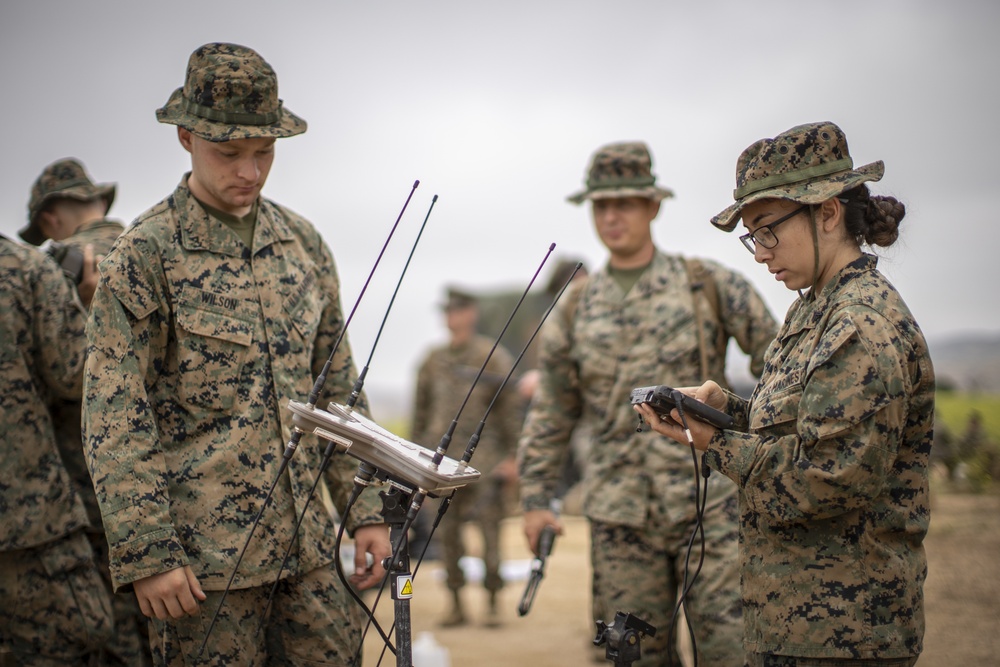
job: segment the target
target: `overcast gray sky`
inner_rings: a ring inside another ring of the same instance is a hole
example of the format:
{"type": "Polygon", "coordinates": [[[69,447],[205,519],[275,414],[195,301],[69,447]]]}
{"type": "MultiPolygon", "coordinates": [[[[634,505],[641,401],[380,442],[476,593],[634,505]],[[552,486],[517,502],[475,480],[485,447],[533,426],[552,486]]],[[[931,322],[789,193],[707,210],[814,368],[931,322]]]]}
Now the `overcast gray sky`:
{"type": "Polygon", "coordinates": [[[900,243],[884,252],[880,267],[899,288],[932,342],[960,331],[1000,332],[995,192],[1000,140],[997,124],[1000,3],[917,0],[807,2],[791,0],[674,2],[647,0],[289,2],[190,0],[156,3],[131,0],[12,0],[0,6],[0,68],[4,92],[0,121],[6,130],[0,173],[0,232],[11,236],[24,224],[30,185],[47,163],[69,155],[81,159],[96,182],[117,182],[119,195],[110,215],[127,222],[171,192],[189,163],[172,127],[156,123],[154,112],[182,82],[189,53],[207,41],[232,41],[253,47],[276,68],[285,105],[310,123],[306,135],[281,141],[265,195],[311,218],[334,251],[342,277],[344,310],[349,313],[414,179],[422,182],[351,325],[350,336],[359,364],[364,364],[399,274],[433,195],[440,195],[371,363],[369,391],[409,390],[421,355],[444,336],[437,304],[449,282],[483,290],[524,287],[553,241],[557,256],[580,256],[592,267],[605,260],[585,209],[564,202],[581,185],[590,155],[599,145],[620,140],[645,140],[652,149],[658,181],[676,191],[655,222],[654,239],[665,250],[713,258],[741,270],[756,284],[780,320],[794,297],[743,250],[735,236],[716,231],[707,220],[731,201],[737,155],[752,142],[806,121],[833,120],[845,130],[856,165],[884,159],[887,176],[872,189],[896,196],[908,206],[900,243]]]}

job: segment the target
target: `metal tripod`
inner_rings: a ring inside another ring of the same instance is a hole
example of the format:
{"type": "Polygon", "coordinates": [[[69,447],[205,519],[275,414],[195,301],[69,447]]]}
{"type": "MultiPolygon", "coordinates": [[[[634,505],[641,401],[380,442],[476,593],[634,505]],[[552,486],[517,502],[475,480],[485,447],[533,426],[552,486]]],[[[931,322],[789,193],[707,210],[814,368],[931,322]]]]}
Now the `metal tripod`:
{"type": "Polygon", "coordinates": [[[396,645],[396,667],[412,667],[412,637],[410,603],[413,593],[412,575],[410,564],[408,538],[403,529],[406,522],[406,516],[413,492],[405,493],[392,484],[388,490],[380,491],[379,495],[382,499],[382,508],[381,513],[390,528],[390,544],[399,545],[394,562],[384,564],[390,577],[391,594],[394,604],[394,615],[397,640],[396,645]]]}

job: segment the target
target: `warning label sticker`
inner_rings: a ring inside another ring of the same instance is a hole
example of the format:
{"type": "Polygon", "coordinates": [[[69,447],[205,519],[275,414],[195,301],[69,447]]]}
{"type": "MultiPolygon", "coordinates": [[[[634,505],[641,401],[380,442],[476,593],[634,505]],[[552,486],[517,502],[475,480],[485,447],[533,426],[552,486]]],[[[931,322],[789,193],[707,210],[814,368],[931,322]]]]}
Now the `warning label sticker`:
{"type": "Polygon", "coordinates": [[[412,598],[413,594],[412,579],[412,575],[407,574],[397,577],[396,584],[396,588],[399,599],[407,599],[412,598]]]}

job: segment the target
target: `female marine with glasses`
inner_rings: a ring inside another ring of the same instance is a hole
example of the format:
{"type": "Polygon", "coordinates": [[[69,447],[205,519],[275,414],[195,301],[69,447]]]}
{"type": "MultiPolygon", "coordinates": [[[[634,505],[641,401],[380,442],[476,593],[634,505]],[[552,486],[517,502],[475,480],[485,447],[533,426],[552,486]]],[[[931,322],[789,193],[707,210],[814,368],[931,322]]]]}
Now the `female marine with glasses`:
{"type": "Polygon", "coordinates": [[[906,208],[894,198],[871,195],[865,182],[880,180],[885,170],[881,161],[854,169],[843,132],[827,122],[799,126],[749,146],[738,159],[735,203],[711,220],[716,227],[731,232],[741,219],[746,231],[740,240],[777,280],[799,293],[767,355],[763,376],[748,402],[710,382],[685,392],[735,417],[737,426],[723,431],[688,417],[689,434],[677,423],[679,412],[661,421],[647,404],[637,408],[658,432],[705,452],[706,465],[732,479],[740,489],[741,529],[741,588],[744,606],[744,645],[750,667],[812,667],[850,665],[897,667],[913,665],[921,651],[924,628],[923,597],[926,563],[922,542],[929,524],[928,465],[934,408],[934,374],[924,337],[899,293],[877,269],[877,258],[865,249],[894,244],[906,208]]]}

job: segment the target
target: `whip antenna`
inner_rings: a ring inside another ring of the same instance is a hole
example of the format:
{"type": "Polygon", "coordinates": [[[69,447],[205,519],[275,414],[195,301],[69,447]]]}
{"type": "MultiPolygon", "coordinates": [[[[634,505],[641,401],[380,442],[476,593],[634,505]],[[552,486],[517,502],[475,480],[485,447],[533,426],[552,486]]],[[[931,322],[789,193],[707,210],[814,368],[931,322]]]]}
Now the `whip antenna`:
{"type": "Polygon", "coordinates": [[[388,236],[385,241],[379,254],[359,294],[331,352],[321,371],[309,396],[308,403],[310,407],[314,407],[325,383],[327,374],[337,351],[344,338],[349,325],[352,320],[357,308],[369,285],[373,275],[379,264],[390,241],[410,201],[415,190],[419,184],[419,180],[415,180],[408,196],[388,236]]]}
{"type": "MultiPolygon", "coordinates": [[[[318,472],[296,523],[293,538],[288,544],[271,589],[263,615],[257,629],[258,635],[263,624],[263,619],[269,609],[279,583],[281,575],[287,564],[291,550],[295,542],[294,537],[297,536],[306,512],[315,494],[316,489],[326,470],[335,451],[335,447],[333,441],[328,441],[318,472]]],[[[394,292],[385,313],[367,362],[356,382],[346,406],[352,408],[359,398],[364,384],[364,380],[382,332],[398,291],[433,208],[439,196],[435,194],[431,203],[398,281],[394,292]]]]}
{"type": "Polygon", "coordinates": [[[565,291],[572,282],[578,272],[582,267],[582,263],[578,262],[572,273],[566,281],[544,314],[500,385],[487,408],[476,430],[470,438],[469,442],[460,462],[460,466],[468,465],[480,439],[487,418],[507,383],[513,375],[514,371],[538,333],[547,318],[565,291]]]}
{"type": "MultiPolygon", "coordinates": [[[[201,656],[207,644],[225,601],[253,535],[280,479],[288,465],[301,439],[303,432],[296,426],[292,431],[290,439],[283,453],[278,470],[254,521],[228,581],[196,657],[201,656]]],[[[401,210],[393,225],[354,305],[322,370],[316,380],[308,399],[310,408],[314,408],[325,383],[327,374],[337,351],[344,338],[349,325],[380,261],[415,191],[419,184],[419,180],[415,180],[401,210]]]]}
{"type": "Polygon", "coordinates": [[[432,460],[432,464],[435,468],[440,464],[447,452],[448,447],[456,429],[458,420],[475,387],[483,373],[493,353],[496,349],[519,308],[523,302],[539,273],[556,246],[555,242],[551,243],[545,256],[541,262],[507,320],[502,330],[496,339],[474,380],[459,409],[439,444],[432,460]]]}
{"type": "Polygon", "coordinates": [[[370,364],[396,297],[411,260],[439,195],[435,194],[409,254],[384,315],[371,350],[368,359],[355,384],[346,405],[349,408],[353,408],[360,396],[370,364]]]}

